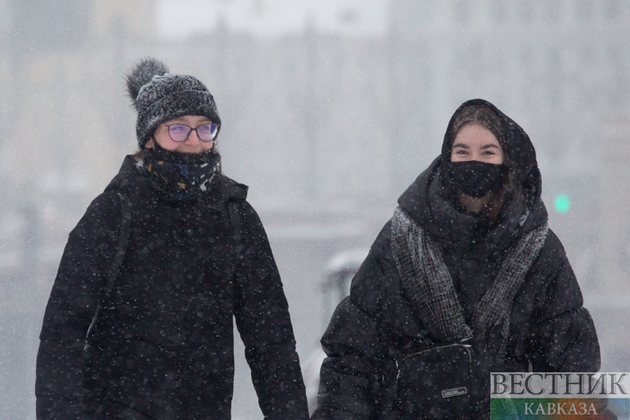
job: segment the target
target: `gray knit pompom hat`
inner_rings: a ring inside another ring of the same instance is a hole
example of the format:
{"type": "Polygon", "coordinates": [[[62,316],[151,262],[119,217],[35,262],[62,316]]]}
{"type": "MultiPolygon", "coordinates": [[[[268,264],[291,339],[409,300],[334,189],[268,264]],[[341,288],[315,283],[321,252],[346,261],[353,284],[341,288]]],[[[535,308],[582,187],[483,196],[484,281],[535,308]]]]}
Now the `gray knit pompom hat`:
{"type": "Polygon", "coordinates": [[[136,128],[138,145],[142,150],[159,125],[169,120],[187,115],[204,116],[220,126],[221,122],[213,96],[202,82],[190,75],[169,73],[167,67],[161,61],[150,58],[146,58],[137,63],[126,76],[126,81],[128,92],[134,106],[138,112],[136,128]]]}

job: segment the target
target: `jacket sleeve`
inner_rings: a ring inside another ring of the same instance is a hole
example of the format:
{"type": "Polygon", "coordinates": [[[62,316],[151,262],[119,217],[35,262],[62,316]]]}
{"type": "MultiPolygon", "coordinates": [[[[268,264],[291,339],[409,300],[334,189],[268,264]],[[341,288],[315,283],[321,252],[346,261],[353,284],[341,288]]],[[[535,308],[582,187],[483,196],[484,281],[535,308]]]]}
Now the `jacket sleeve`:
{"type": "Polygon", "coordinates": [[[245,347],[245,355],[251,370],[253,383],[258,396],[260,408],[267,420],[308,419],[308,409],[305,392],[288,306],[279,274],[265,231],[257,214],[246,201],[239,209],[241,221],[241,238],[243,245],[241,257],[237,266],[234,290],[234,307],[237,326],[245,347]]]}
{"type": "Polygon", "coordinates": [[[121,214],[119,201],[111,194],[98,196],[90,205],[85,214],[70,234],[60,264],[47,306],[44,317],[37,360],[36,375],[37,419],[85,419],[83,376],[83,351],[86,333],[93,317],[104,282],[102,273],[108,264],[117,240],[121,214]]]}
{"type": "Polygon", "coordinates": [[[375,410],[374,386],[377,375],[376,363],[379,357],[372,353],[377,342],[378,332],[375,324],[370,318],[351,302],[349,296],[339,304],[322,339],[322,344],[328,357],[322,362],[318,399],[318,406],[312,418],[318,420],[338,420],[342,419],[365,420],[372,418],[375,410]]]}
{"type": "Polygon", "coordinates": [[[600,351],[594,323],[587,309],[583,307],[583,298],[576,278],[558,238],[550,231],[548,241],[539,258],[542,264],[547,265],[553,270],[544,279],[543,286],[536,297],[534,317],[530,332],[530,345],[529,352],[534,371],[594,372],[600,369],[600,351]]]}
{"type": "Polygon", "coordinates": [[[387,312],[387,294],[392,292],[386,288],[388,283],[386,273],[390,272],[384,259],[377,255],[384,248],[388,249],[382,233],[377,239],[370,252],[353,279],[350,297],[346,298],[339,304],[321,341],[323,347],[328,357],[322,362],[318,400],[318,406],[312,418],[318,420],[364,420],[376,418],[379,412],[385,411],[383,404],[388,400],[384,396],[382,386],[387,380],[387,373],[391,367],[386,348],[391,338],[386,336],[387,312]]]}

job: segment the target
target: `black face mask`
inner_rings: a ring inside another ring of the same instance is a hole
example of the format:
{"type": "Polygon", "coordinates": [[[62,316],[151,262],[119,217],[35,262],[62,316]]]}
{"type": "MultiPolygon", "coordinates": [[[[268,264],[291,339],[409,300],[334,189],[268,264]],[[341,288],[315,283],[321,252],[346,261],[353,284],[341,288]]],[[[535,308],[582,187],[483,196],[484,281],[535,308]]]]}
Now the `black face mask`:
{"type": "Polygon", "coordinates": [[[499,191],[503,187],[504,174],[506,167],[504,164],[493,164],[477,161],[465,161],[463,162],[450,162],[451,168],[452,179],[456,188],[468,196],[476,198],[480,198],[499,191]]]}

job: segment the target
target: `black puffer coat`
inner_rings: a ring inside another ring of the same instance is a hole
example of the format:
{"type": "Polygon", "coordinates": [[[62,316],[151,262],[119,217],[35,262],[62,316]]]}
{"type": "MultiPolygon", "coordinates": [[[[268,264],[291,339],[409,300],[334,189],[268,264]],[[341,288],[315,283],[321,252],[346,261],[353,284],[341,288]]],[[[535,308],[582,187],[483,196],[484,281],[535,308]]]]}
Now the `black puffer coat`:
{"type": "Polygon", "coordinates": [[[133,157],[127,157],[119,173],[103,193],[94,200],[75,229],[71,232],[45,314],[38,358],[36,391],[38,419],[229,419],[233,389],[233,316],[243,340],[261,408],[267,419],[303,419],[308,417],[304,388],[287,304],[277,269],[262,225],[255,211],[245,200],[248,188],[220,175],[215,180],[211,194],[200,200],[182,201],[160,192],[148,177],[136,169],[133,157]],[[129,243],[122,267],[110,299],[106,301],[91,339],[91,353],[86,357],[83,350],[86,331],[94,315],[119,234],[121,207],[117,192],[123,192],[133,204],[129,243]],[[227,201],[234,201],[240,217],[239,226],[233,226],[227,211],[227,201]]]}
{"type": "MultiPolygon", "coordinates": [[[[319,404],[313,419],[388,419],[397,417],[395,382],[396,360],[422,349],[427,341],[440,344],[439,338],[431,337],[402,286],[393,257],[390,222],[386,224],[372,246],[369,254],[353,280],[350,296],[340,303],[322,340],[322,344],[328,356],[321,369],[319,404]]],[[[482,297],[494,280],[509,247],[518,239],[547,221],[547,214],[540,196],[540,174],[537,168],[534,150],[527,136],[520,127],[489,103],[477,100],[465,103],[456,114],[467,105],[483,103],[490,107],[502,118],[506,133],[506,154],[515,167],[514,174],[528,198],[523,205],[513,201],[504,206],[496,224],[490,229],[483,227],[475,216],[460,209],[443,196],[440,173],[444,168],[444,155],[449,156],[452,139],[446,131],[445,152],[426,169],[399,199],[399,204],[440,246],[467,322],[482,297]]],[[[535,260],[513,302],[505,361],[499,366],[495,360],[493,371],[528,371],[530,364],[534,371],[597,371],[600,365],[599,345],[592,319],[583,305],[581,292],[559,239],[550,231],[539,255],[535,260]]],[[[490,341],[498,336],[491,333],[490,341]]]]}

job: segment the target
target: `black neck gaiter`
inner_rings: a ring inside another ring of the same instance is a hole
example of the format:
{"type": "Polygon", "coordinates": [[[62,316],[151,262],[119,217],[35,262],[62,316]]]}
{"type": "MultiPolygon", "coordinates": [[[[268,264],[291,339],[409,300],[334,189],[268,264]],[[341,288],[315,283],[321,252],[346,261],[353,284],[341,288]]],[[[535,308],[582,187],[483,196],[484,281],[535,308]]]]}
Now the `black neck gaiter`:
{"type": "Polygon", "coordinates": [[[182,153],[170,151],[163,148],[154,140],[154,146],[151,150],[149,156],[156,160],[159,160],[176,164],[198,164],[211,163],[218,155],[214,153],[213,149],[200,153],[182,153]]]}
{"type": "Polygon", "coordinates": [[[219,170],[220,155],[215,153],[211,150],[202,153],[190,154],[167,151],[155,143],[155,146],[145,158],[142,166],[161,190],[178,199],[188,199],[203,196],[209,192],[212,180],[219,170]]]}

